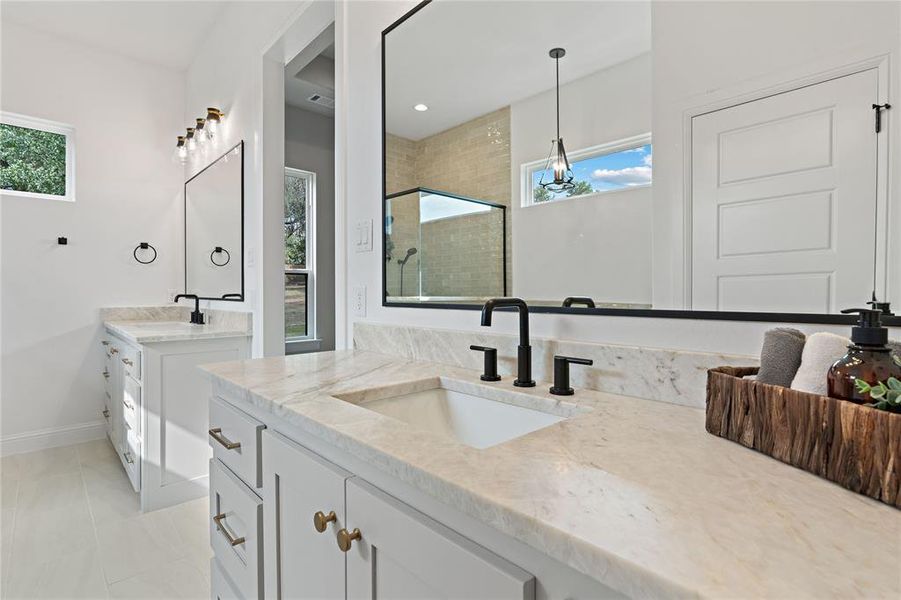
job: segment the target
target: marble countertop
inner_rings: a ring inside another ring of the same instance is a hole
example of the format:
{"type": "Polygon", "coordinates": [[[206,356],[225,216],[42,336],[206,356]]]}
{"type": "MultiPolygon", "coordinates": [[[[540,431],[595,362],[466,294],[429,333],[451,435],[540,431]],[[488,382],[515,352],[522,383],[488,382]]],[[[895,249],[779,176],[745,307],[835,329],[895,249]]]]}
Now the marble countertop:
{"type": "Polygon", "coordinates": [[[232,337],[244,337],[252,335],[246,327],[237,326],[232,323],[196,325],[186,321],[161,321],[114,320],[103,322],[107,330],[128,341],[138,344],[161,342],[193,340],[232,337]]]}
{"type": "Polygon", "coordinates": [[[333,395],[441,376],[550,399],[546,382],[528,390],[513,387],[511,378],[490,385],[478,381],[478,372],[362,351],[333,352],[218,364],[203,367],[225,391],[380,468],[391,475],[627,595],[634,597],[901,598],[901,512],[704,431],[704,410],[586,390],[564,400],[592,409],[556,424],[480,451],[338,399],[333,395]]]}

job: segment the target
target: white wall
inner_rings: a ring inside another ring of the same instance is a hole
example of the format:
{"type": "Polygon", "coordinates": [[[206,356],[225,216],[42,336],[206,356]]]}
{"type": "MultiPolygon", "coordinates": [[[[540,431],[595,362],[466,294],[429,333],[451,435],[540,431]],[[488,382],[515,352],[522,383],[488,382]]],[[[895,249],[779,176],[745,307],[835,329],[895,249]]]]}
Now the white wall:
{"type": "MultiPolygon", "coordinates": [[[[227,117],[223,133],[205,156],[188,166],[188,173],[195,172],[223,150],[243,139],[245,143],[245,301],[242,308],[252,311],[254,325],[253,356],[284,354],[284,248],[283,225],[284,109],[284,65],[333,21],[334,9],[329,1],[235,1],[226,5],[219,20],[206,37],[186,74],[185,115],[201,117],[206,106],[215,106],[225,111],[227,117]]],[[[236,308],[234,303],[217,302],[218,308],[236,308]]]]}
{"type": "Polygon", "coordinates": [[[183,74],[104,53],[6,22],[2,23],[2,110],[63,122],[75,126],[76,160],[76,201],[72,203],[2,196],[2,347],[2,430],[4,449],[12,438],[26,444],[36,431],[68,429],[72,435],[100,435],[102,395],[99,307],[103,306],[165,303],[168,290],[182,287],[182,169],[172,161],[175,136],[184,127],[183,74]],[[135,263],[132,249],[142,240],[153,244],[160,254],[156,262],[146,266],[135,263]],[[68,236],[68,246],[56,245],[56,236],[68,236]]]}
{"type": "Polygon", "coordinates": [[[290,106],[285,107],[285,166],[316,172],[316,206],[315,210],[316,244],[316,294],[317,336],[322,340],[320,350],[333,350],[335,346],[335,241],[334,122],[333,118],[290,106]]]}
{"type": "MultiPolygon", "coordinates": [[[[654,174],[654,305],[664,308],[682,306],[683,238],[683,112],[694,108],[881,55],[888,55],[895,66],[891,94],[898,105],[901,55],[901,30],[899,26],[900,3],[854,1],[828,2],[654,2],[652,9],[653,45],[653,127],[655,147],[654,174]]],[[[893,300],[901,303],[901,245],[896,240],[893,254],[895,269],[893,300]]],[[[893,199],[895,214],[901,212],[901,161],[893,157],[894,173],[893,199]]],[[[901,119],[892,114],[893,156],[898,156],[901,133],[901,119]]]]}
{"type": "MultiPolygon", "coordinates": [[[[245,224],[245,301],[240,307],[253,312],[253,356],[283,354],[284,300],[283,276],[264,275],[264,268],[283,270],[283,235],[265,235],[267,225],[273,225],[264,218],[263,172],[262,150],[264,126],[263,122],[264,54],[277,38],[280,31],[298,9],[300,2],[237,2],[227,5],[215,26],[211,29],[186,73],[186,89],[184,99],[184,112],[188,119],[204,116],[206,107],[218,107],[227,114],[222,132],[205,151],[187,166],[186,177],[195,173],[228,148],[243,139],[245,143],[245,224]]],[[[210,302],[220,308],[238,308],[234,303],[210,302]]],[[[283,90],[278,105],[283,107],[283,90]]],[[[279,231],[284,225],[276,218],[279,231]]]]}
{"type": "MultiPolygon", "coordinates": [[[[339,150],[339,211],[345,210],[344,226],[349,227],[359,219],[372,219],[376,225],[380,222],[381,156],[380,102],[380,38],[382,30],[417,3],[411,0],[404,2],[356,2],[342,4],[338,12],[339,59],[336,63],[338,81],[348,82],[353,91],[336,113],[337,139],[346,145],[346,151],[339,150]]],[[[533,334],[568,339],[757,355],[764,331],[774,325],[769,323],[611,317],[581,317],[536,314],[532,316],[533,334]]],[[[346,254],[347,276],[346,303],[354,286],[365,285],[367,292],[366,318],[349,315],[345,340],[350,345],[353,321],[361,320],[478,331],[478,315],[473,311],[391,308],[381,306],[381,252],[355,253],[346,245],[338,251],[346,254]]],[[[737,54],[763,53],[763,65],[781,64],[787,57],[770,54],[766,49],[770,37],[760,35],[771,27],[783,27],[777,23],[754,27],[741,23],[754,42],[754,52],[742,47],[737,54]]],[[[695,44],[697,54],[708,55],[712,61],[722,50],[703,39],[684,33],[685,43],[695,44]]],[[[666,128],[671,134],[662,141],[659,136],[662,123],[654,122],[655,152],[659,157],[662,146],[671,150],[682,142],[673,138],[671,125],[666,128]]],[[[662,188],[658,185],[660,174],[656,164],[654,192],[681,199],[681,187],[670,183],[662,188]]],[[[514,333],[517,327],[513,315],[504,314],[495,319],[494,330],[514,333]]],[[[808,23],[795,23],[783,29],[801,38],[797,45],[803,46],[808,23]]],[[[846,326],[798,326],[807,331],[828,330],[847,333],[846,326]]],[[[897,35],[898,16],[891,13],[888,23],[877,26],[873,31],[880,32],[891,26],[897,35]]],[[[655,3],[655,10],[677,11],[682,3],[655,3]]],[[[684,28],[691,33],[690,24],[674,18],[672,30],[684,28]]],[[[819,43],[804,54],[814,54],[823,50],[819,43]]],[[[655,52],[655,79],[662,77],[655,52]]],[[[846,13],[843,20],[849,24],[859,18],[846,13]]],[[[821,3],[810,10],[818,11],[830,3],[821,3]]],[[[723,59],[724,71],[732,67],[728,60],[723,59]]],[[[836,32],[830,39],[842,39],[843,33],[836,32]]],[[[725,34],[716,40],[727,42],[730,36],[725,34]]],[[[657,13],[656,22],[661,25],[661,13],[657,13]]],[[[722,3],[724,10],[733,3],[722,3]]],[[[670,63],[680,59],[671,56],[670,63]]]]}
{"type": "MultiPolygon", "coordinates": [[[[511,150],[513,265],[513,295],[525,298],[561,301],[564,296],[588,296],[603,302],[651,303],[651,188],[628,189],[585,198],[522,207],[522,165],[546,158],[553,125],[556,92],[550,90],[510,105],[511,150]]],[[[651,129],[651,54],[646,54],[564,85],[560,90],[563,136],[569,152],[648,133],[651,129]]]]}

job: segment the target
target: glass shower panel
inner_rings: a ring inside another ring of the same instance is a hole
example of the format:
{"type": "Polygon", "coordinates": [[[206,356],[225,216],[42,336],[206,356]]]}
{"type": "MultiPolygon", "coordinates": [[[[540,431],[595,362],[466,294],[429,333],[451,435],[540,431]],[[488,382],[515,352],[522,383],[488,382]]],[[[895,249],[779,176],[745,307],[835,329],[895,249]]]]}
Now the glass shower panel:
{"type": "Polygon", "coordinates": [[[424,188],[389,195],[386,205],[386,288],[389,302],[439,302],[464,299],[481,299],[505,295],[505,206],[424,188]]]}

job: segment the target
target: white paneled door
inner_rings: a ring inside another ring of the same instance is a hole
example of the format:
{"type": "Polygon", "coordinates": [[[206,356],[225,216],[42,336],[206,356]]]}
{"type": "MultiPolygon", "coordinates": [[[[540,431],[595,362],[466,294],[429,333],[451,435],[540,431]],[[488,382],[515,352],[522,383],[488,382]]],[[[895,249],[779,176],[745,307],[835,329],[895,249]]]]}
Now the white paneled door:
{"type": "Polygon", "coordinates": [[[875,235],[877,149],[872,104],[878,100],[877,69],[872,69],[698,116],[692,119],[692,185],[691,308],[697,310],[829,313],[866,302],[873,288],[875,235]]]}

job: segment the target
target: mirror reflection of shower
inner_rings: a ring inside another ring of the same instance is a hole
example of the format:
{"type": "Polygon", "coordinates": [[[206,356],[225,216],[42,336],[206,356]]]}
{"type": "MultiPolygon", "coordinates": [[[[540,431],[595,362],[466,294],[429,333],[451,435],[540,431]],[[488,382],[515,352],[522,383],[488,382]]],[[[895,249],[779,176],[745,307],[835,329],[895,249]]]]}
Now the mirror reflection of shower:
{"type": "Polygon", "coordinates": [[[412,247],[407,249],[406,256],[402,259],[397,259],[397,262],[400,266],[400,279],[399,283],[400,291],[400,296],[403,296],[404,294],[403,278],[404,268],[408,260],[419,251],[416,249],[418,248],[412,247]]]}

